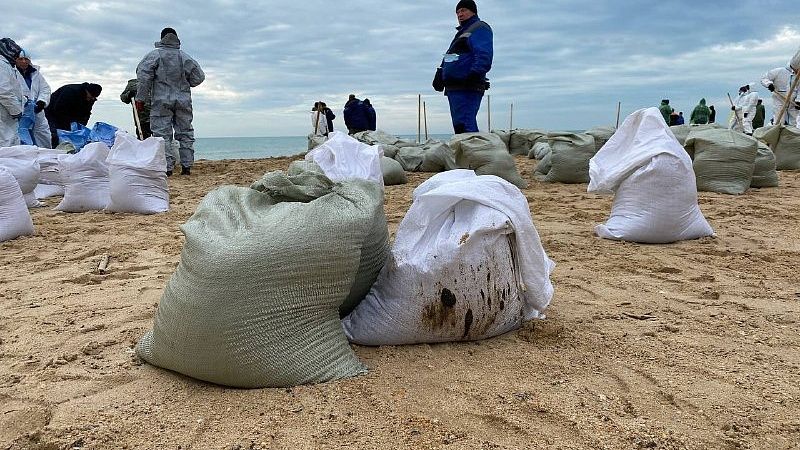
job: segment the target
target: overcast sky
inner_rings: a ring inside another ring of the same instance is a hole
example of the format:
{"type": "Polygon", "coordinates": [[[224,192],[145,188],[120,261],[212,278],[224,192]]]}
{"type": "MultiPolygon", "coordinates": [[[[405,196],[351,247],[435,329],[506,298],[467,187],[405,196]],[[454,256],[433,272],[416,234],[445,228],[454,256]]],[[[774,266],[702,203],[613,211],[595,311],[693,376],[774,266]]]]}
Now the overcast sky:
{"type": "MultiPolygon", "coordinates": [[[[359,0],[250,1],[218,0],[184,2],[153,0],[117,1],[9,0],[3,7],[3,32],[29,51],[53,89],[65,84],[87,81],[100,83],[104,88],[90,122],[103,121],[131,130],[131,109],[118,98],[140,59],[151,50],[163,26],[176,28],[183,48],[200,63],[207,75],[205,83],[193,90],[196,137],[306,135],[310,130],[309,110],[315,100],[325,100],[338,116],[334,126],[344,128],[341,111],[349,93],[370,98],[378,113],[378,127],[394,134],[417,134],[417,94],[426,102],[430,133],[452,133],[446,99],[430,87],[432,76],[455,31],[454,0],[383,2],[359,0]]],[[[510,103],[514,104],[514,127],[556,130],[582,129],[615,123],[617,102],[621,100],[623,116],[639,108],[657,105],[662,98],[670,98],[673,106],[688,115],[701,96],[727,113],[726,91],[735,96],[738,86],[759,79],[766,70],[785,65],[800,46],[800,8],[791,0],[668,1],[582,0],[543,1],[478,0],[479,15],[494,31],[494,64],[489,76],[493,128],[508,128],[510,103]]],[[[478,120],[483,131],[487,126],[486,96],[478,120]]]]}

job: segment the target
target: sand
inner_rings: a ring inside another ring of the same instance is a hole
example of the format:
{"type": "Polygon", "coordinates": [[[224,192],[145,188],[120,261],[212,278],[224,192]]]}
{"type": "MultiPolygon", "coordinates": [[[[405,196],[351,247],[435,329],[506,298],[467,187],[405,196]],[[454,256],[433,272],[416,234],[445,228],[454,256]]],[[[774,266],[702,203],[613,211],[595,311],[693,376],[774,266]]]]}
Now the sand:
{"type": "MultiPolygon", "coordinates": [[[[658,246],[606,241],[593,236],[593,226],[607,219],[612,199],[586,193],[586,185],[543,184],[532,180],[535,161],[517,158],[517,165],[530,186],[525,192],[546,251],[558,264],[553,277],[556,292],[546,320],[527,323],[522,329],[482,342],[355,349],[370,371],[366,376],[325,384],[284,389],[237,390],[204,383],[140,362],[132,347],[150,327],[163,288],[179,261],[183,238],[179,228],[207,192],[222,184],[248,185],[267,171],[287,168],[290,158],[197,163],[190,177],[171,177],[171,212],[154,216],[96,213],[68,214],[51,211],[57,199],[32,212],[36,235],[0,244],[0,449],[140,448],[147,449],[387,448],[515,449],[520,448],[644,448],[677,449],[800,448],[800,227],[800,172],[781,172],[781,188],[753,190],[741,196],[700,193],[700,205],[718,237],[658,246]],[[108,274],[94,273],[104,255],[111,256],[108,274]]],[[[386,189],[386,210],[393,233],[410,205],[411,190],[433,174],[409,174],[410,184],[386,189]]]]}

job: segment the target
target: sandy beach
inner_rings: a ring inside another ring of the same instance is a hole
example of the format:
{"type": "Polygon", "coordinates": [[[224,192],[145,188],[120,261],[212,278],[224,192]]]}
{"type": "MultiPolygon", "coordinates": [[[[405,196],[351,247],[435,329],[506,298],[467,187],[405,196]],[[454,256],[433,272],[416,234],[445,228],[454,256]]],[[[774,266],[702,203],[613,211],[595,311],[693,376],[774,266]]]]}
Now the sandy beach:
{"type": "MultiPolygon", "coordinates": [[[[780,188],[752,189],[742,196],[700,193],[700,207],[718,236],[668,245],[646,245],[600,240],[592,228],[608,218],[612,198],[586,193],[586,185],[546,184],[532,179],[536,161],[515,156],[519,172],[530,185],[524,191],[546,252],[558,264],[552,278],[556,291],[545,321],[528,322],[522,329],[482,342],[371,348],[356,346],[356,354],[369,368],[368,375],[326,384],[282,389],[239,390],[207,384],[141,362],[132,351],[136,343],[150,328],[163,288],[179,261],[184,238],[179,228],[208,191],[225,184],[248,186],[267,171],[286,169],[293,158],[197,162],[190,177],[170,177],[170,212],[152,216],[102,213],[66,214],[52,211],[58,199],[47,199],[45,208],[31,210],[36,234],[0,244],[0,449],[266,449],[270,448],[461,449],[792,449],[800,444],[800,172],[781,172],[780,188]],[[97,264],[107,254],[110,259],[107,274],[96,273],[97,264]]],[[[411,173],[407,185],[386,187],[386,211],[392,235],[410,206],[412,189],[434,174],[411,173]]]]}

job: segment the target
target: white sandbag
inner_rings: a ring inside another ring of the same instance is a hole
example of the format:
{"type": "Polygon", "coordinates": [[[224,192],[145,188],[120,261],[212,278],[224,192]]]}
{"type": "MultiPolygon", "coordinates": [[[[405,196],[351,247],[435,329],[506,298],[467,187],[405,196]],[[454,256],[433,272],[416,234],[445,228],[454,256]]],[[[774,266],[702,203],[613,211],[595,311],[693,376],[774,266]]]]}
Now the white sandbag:
{"type": "Polygon", "coordinates": [[[727,129],[692,130],[683,147],[692,155],[694,171],[696,176],[698,190],[737,195],[746,192],[752,181],[758,147],[757,139],[742,133],[727,129]]]}
{"type": "Polygon", "coordinates": [[[658,109],[648,108],[634,112],[626,119],[619,129],[595,156],[590,161],[590,181],[588,192],[615,195],[609,221],[594,228],[600,238],[658,244],[698,238],[713,235],[713,231],[699,209],[692,162],[664,121],[658,109]]]}
{"type": "Polygon", "coordinates": [[[162,137],[151,137],[141,141],[124,131],[117,131],[115,135],[115,141],[107,159],[109,171],[110,200],[106,210],[112,212],[143,214],[154,214],[169,211],[169,193],[166,173],[164,169],[166,165],[165,142],[162,137]]]}
{"type": "Polygon", "coordinates": [[[60,172],[65,185],[65,192],[64,197],[55,210],[66,212],[82,212],[105,209],[110,201],[110,186],[108,165],[106,161],[110,150],[104,143],[96,142],[87,144],[78,154],[64,154],[58,156],[60,172]]]}
{"type": "Polygon", "coordinates": [[[751,187],[755,188],[776,187],[779,185],[779,177],[776,168],[776,158],[774,154],[766,144],[758,142],[758,150],[755,161],[755,165],[751,183],[751,187]]]}
{"type": "Polygon", "coordinates": [[[450,142],[450,147],[454,152],[456,164],[458,168],[474,170],[477,175],[496,175],[510,182],[520,188],[526,188],[527,184],[518,173],[513,157],[507,151],[502,141],[497,135],[490,133],[462,133],[454,136],[450,142]]]}
{"type": "Polygon", "coordinates": [[[767,144],[773,152],[776,159],[776,170],[796,170],[800,169],[800,129],[790,126],[784,126],[778,127],[772,126],[768,126],[757,129],[754,133],[753,137],[767,144]]]}
{"type": "Polygon", "coordinates": [[[13,174],[19,185],[28,208],[32,208],[41,206],[34,193],[40,174],[40,166],[37,159],[38,155],[38,148],[34,146],[15,146],[0,148],[0,167],[4,168],[13,174]]]}
{"type": "Polygon", "coordinates": [[[337,182],[355,179],[360,179],[373,181],[383,185],[383,175],[381,167],[381,159],[383,152],[379,145],[367,145],[339,131],[335,131],[329,134],[328,139],[325,143],[308,152],[305,156],[305,160],[315,162],[332,181],[337,182]]]}
{"type": "Polygon", "coordinates": [[[381,162],[381,166],[383,175],[384,185],[388,186],[406,184],[407,182],[407,176],[401,164],[397,161],[382,155],[381,162]]]}
{"type": "Polygon", "coordinates": [[[28,210],[19,185],[14,175],[7,169],[0,167],[0,242],[11,240],[21,236],[30,235],[34,233],[34,229],[30,214],[28,210]]]}
{"type": "Polygon", "coordinates": [[[349,339],[355,343],[369,345],[388,345],[485,339],[517,328],[526,320],[541,318],[553,295],[550,277],[554,264],[546,255],[532,220],[526,198],[518,188],[497,176],[478,176],[470,170],[454,170],[435,175],[414,190],[412,206],[399,226],[389,259],[368,295],[342,323],[349,339]]]}
{"type": "Polygon", "coordinates": [[[38,153],[37,160],[40,166],[40,175],[38,184],[34,190],[34,194],[37,199],[44,199],[52,197],[64,195],[64,184],[60,174],[58,159],[58,154],[64,154],[64,152],[54,149],[38,148],[38,153]]]}

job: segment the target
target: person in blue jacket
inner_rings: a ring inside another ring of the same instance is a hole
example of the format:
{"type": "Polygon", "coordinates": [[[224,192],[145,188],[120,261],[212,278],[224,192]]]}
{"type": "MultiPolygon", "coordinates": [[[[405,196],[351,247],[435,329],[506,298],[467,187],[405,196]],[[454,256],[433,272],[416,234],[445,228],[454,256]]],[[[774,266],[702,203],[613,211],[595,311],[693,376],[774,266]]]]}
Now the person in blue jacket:
{"type": "Polygon", "coordinates": [[[445,55],[434,79],[433,87],[438,91],[444,91],[448,99],[455,134],[478,131],[477,115],[484,92],[489,87],[486,75],[491,69],[493,54],[493,35],[491,27],[478,17],[476,3],[472,0],[460,0],[456,6],[456,15],[460,24],[457,28],[457,32],[445,55]]]}

